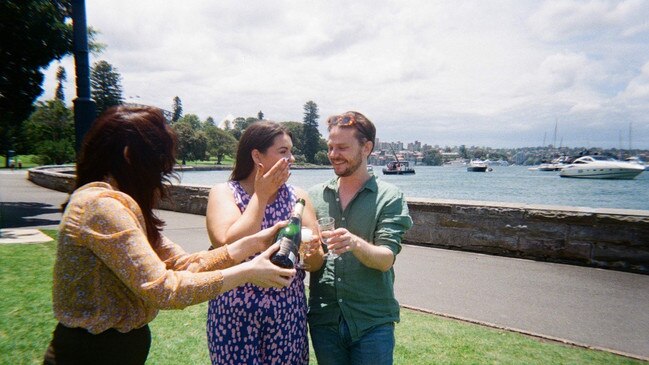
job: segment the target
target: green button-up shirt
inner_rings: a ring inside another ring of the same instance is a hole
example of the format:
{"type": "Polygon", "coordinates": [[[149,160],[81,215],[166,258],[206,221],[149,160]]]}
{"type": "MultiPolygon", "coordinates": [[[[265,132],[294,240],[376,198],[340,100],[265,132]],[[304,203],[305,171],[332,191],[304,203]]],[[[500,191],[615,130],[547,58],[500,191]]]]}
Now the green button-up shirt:
{"type": "MultiPolygon", "coordinates": [[[[337,326],[341,315],[347,323],[353,340],[359,339],[368,330],[377,325],[399,321],[399,305],[394,296],[394,272],[393,268],[385,272],[366,267],[350,252],[345,252],[336,260],[326,260],[322,268],[310,274],[310,291],[308,321],[311,326],[337,326]]],[[[400,252],[402,235],[413,225],[403,193],[393,185],[379,180],[373,175],[358,192],[343,211],[339,198],[338,177],[308,189],[318,217],[329,216],[335,218],[337,228],[343,227],[372,244],[389,248],[396,255],[400,252]]]]}

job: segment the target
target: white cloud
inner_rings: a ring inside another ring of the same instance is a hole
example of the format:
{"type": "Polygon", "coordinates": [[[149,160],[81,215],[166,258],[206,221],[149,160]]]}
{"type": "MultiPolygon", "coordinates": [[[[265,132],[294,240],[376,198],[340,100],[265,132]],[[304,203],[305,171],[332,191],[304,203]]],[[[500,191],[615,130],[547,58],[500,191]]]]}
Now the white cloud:
{"type": "Polygon", "coordinates": [[[644,0],[629,0],[625,1],[603,0],[580,1],[574,0],[550,0],[544,2],[530,18],[529,24],[535,35],[546,41],[559,41],[580,38],[586,41],[601,38],[614,37],[619,34],[625,37],[631,37],[648,30],[646,20],[649,13],[649,3],[644,0]]]}
{"type": "Polygon", "coordinates": [[[646,105],[649,100],[649,60],[642,68],[639,75],[633,78],[628,84],[625,90],[621,93],[620,97],[624,102],[631,103],[641,103],[646,105]]]}
{"type": "MultiPolygon", "coordinates": [[[[601,128],[602,142],[615,147],[618,142],[617,127],[606,124],[634,122],[638,125],[648,124],[649,105],[646,101],[647,75],[639,71],[649,59],[648,1],[547,1],[538,6],[537,1],[399,1],[377,2],[368,0],[315,2],[273,1],[166,1],[87,0],[88,23],[100,31],[99,40],[109,45],[106,51],[94,59],[105,59],[121,72],[125,96],[139,96],[136,101],[171,109],[174,96],[181,97],[184,112],[221,120],[229,116],[254,116],[261,109],[269,120],[302,120],[302,105],[309,100],[317,102],[322,117],[348,110],[359,110],[375,121],[380,139],[419,140],[428,144],[512,146],[541,144],[540,137],[559,118],[567,145],[578,139],[585,121],[595,121],[591,128],[601,128]]],[[[55,90],[54,66],[49,68],[43,99],[51,98],[55,90]]],[[[638,128],[634,144],[649,147],[649,131],[638,128]]],[[[62,61],[69,73],[68,99],[74,90],[71,59],[62,61]]]]}

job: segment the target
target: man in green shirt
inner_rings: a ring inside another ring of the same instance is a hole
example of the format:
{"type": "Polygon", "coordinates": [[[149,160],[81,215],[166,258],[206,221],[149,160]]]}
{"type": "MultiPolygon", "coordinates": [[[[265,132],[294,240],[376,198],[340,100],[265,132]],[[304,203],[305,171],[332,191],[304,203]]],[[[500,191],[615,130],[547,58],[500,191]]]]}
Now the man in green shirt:
{"type": "Polygon", "coordinates": [[[359,112],[348,112],[328,118],[328,155],[337,178],[310,188],[309,193],[318,217],[331,216],[336,220],[336,230],[322,234],[328,241],[328,250],[340,256],[334,259],[328,259],[320,270],[311,273],[308,321],[313,345],[319,364],[371,364],[375,365],[392,364],[394,343],[394,323],[399,321],[399,305],[394,296],[394,273],[393,266],[396,256],[400,252],[402,235],[413,225],[403,193],[397,187],[377,179],[367,171],[367,159],[374,147],[376,130],[372,122],[359,112]]]}

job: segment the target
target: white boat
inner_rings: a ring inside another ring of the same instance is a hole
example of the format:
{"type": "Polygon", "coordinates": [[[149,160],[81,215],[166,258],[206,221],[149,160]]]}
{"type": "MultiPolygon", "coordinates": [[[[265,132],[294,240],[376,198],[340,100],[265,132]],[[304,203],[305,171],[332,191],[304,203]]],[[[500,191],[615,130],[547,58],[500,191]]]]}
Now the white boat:
{"type": "Polygon", "coordinates": [[[648,164],[640,158],[636,156],[632,156],[625,159],[626,160],[624,161],[642,166],[643,166],[645,171],[649,171],[649,164],[648,164]]]}
{"type": "Polygon", "coordinates": [[[487,163],[483,161],[479,160],[471,160],[467,166],[467,171],[472,172],[483,172],[487,171],[488,167],[487,163]]]}
{"type": "Polygon", "coordinates": [[[456,159],[444,162],[443,165],[445,167],[464,167],[468,164],[467,163],[464,159],[458,158],[456,159]]]}
{"type": "Polygon", "coordinates": [[[559,171],[566,166],[562,163],[549,162],[545,162],[540,164],[537,169],[539,171],[559,171]]]}
{"type": "Polygon", "coordinates": [[[563,156],[556,158],[549,162],[547,160],[543,160],[542,163],[534,170],[541,171],[559,171],[564,167],[566,166],[566,162],[569,158],[566,156],[563,156]]]}
{"type": "Polygon", "coordinates": [[[644,167],[637,164],[617,160],[604,156],[594,155],[592,156],[583,156],[578,158],[571,163],[562,168],[560,175],[562,177],[581,178],[604,179],[632,179],[644,171],[644,167]]]}

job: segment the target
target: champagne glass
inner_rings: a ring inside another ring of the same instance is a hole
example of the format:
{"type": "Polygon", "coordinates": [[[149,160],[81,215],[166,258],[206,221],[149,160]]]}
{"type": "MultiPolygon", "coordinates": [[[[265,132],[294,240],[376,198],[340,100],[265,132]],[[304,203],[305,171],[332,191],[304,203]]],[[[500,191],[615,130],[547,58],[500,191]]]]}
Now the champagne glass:
{"type": "MultiPolygon", "coordinates": [[[[328,245],[328,239],[322,237],[322,232],[331,231],[335,230],[335,219],[332,217],[324,217],[319,219],[318,220],[318,227],[320,231],[320,237],[322,241],[325,245],[328,245]]],[[[339,255],[332,252],[332,251],[328,250],[326,256],[328,260],[333,260],[339,257],[339,255]]]]}
{"type": "Polygon", "coordinates": [[[312,229],[307,228],[301,228],[301,242],[298,251],[299,259],[295,266],[296,268],[306,270],[311,267],[304,261],[306,256],[312,252],[312,246],[314,237],[312,229]]]}

